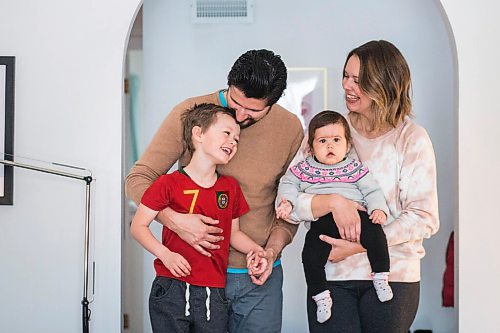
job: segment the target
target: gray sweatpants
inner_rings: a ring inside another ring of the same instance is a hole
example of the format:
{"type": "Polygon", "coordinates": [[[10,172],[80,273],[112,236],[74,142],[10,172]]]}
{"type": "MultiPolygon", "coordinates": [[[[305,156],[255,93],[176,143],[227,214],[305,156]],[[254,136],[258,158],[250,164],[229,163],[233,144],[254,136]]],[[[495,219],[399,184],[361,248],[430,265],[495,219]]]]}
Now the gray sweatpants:
{"type": "Polygon", "coordinates": [[[189,289],[187,293],[186,283],[178,280],[164,277],[156,277],[153,282],[149,300],[149,308],[150,316],[153,332],[158,333],[219,333],[227,331],[228,315],[228,304],[225,294],[224,288],[210,288],[204,287],[189,285],[189,289]]]}

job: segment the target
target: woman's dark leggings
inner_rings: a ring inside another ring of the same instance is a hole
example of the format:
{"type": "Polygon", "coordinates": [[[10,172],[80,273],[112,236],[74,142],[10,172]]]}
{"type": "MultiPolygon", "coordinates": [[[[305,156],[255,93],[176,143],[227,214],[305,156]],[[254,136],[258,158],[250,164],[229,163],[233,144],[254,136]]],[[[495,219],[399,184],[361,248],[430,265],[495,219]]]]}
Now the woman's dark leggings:
{"type": "MultiPolygon", "coordinates": [[[[327,290],[326,277],[324,267],[327,261],[332,246],[320,240],[319,235],[323,234],[335,238],[340,238],[339,231],[331,213],[320,218],[316,221],[311,222],[311,228],[306,234],[304,246],[302,254],[302,261],[308,288],[312,295],[316,295],[322,291],[327,290]]],[[[390,266],[390,261],[388,252],[387,241],[381,225],[372,223],[367,213],[363,211],[359,211],[361,222],[361,233],[360,238],[361,244],[367,251],[368,258],[373,272],[389,272],[390,266]]]]}
{"type": "Polygon", "coordinates": [[[307,303],[308,320],[310,333],[407,333],[415,317],[419,302],[420,283],[389,282],[394,294],[393,299],[387,302],[379,302],[371,280],[359,280],[357,281],[329,281],[328,286],[333,298],[332,316],[329,320],[321,324],[317,322],[316,313],[316,304],[312,298],[312,294],[308,292],[307,303]]]}

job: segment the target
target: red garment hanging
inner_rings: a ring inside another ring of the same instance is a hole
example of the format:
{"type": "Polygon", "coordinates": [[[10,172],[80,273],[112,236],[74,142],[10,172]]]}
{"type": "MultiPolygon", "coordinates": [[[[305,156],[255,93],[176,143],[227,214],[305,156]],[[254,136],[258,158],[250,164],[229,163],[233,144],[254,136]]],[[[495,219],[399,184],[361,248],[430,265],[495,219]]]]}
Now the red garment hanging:
{"type": "Polygon", "coordinates": [[[446,266],[443,277],[442,304],[445,307],[454,307],[454,232],[452,232],[449,239],[446,252],[446,266]]]}

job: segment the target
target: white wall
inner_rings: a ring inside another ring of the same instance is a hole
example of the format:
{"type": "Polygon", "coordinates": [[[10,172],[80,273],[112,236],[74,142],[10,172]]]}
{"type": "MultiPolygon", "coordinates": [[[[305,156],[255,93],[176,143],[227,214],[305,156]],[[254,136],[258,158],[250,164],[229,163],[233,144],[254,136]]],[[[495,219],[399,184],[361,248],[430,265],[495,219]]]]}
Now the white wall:
{"type": "MultiPolygon", "coordinates": [[[[98,179],[95,205],[97,276],[97,294],[93,305],[92,327],[94,332],[120,332],[120,229],[121,181],[120,177],[122,74],[124,44],[138,0],[112,1],[104,2],[75,0],[71,2],[56,0],[42,3],[34,0],[14,1],[0,0],[0,55],[17,55],[15,150],[20,155],[81,165],[91,168],[98,179]]],[[[467,1],[441,0],[453,30],[458,51],[459,89],[459,146],[460,232],[458,241],[459,271],[459,332],[495,332],[500,325],[500,318],[497,312],[500,289],[495,287],[500,278],[500,267],[496,258],[496,236],[500,227],[489,212],[497,206],[496,189],[500,187],[498,178],[486,177],[487,187],[470,174],[478,169],[477,164],[495,169],[500,163],[500,157],[490,153],[497,150],[499,116],[495,106],[500,70],[494,61],[500,57],[500,47],[496,44],[499,28],[495,14],[500,10],[500,5],[487,0],[467,1]]],[[[2,297],[0,316],[0,330],[7,332],[78,332],[80,327],[79,304],[81,297],[81,228],[79,186],[72,182],[37,176],[27,171],[16,170],[15,175],[15,206],[0,208],[0,245],[1,255],[0,293],[2,297]]],[[[223,73],[244,48],[222,49],[216,56],[224,66],[223,73]]],[[[203,88],[183,87],[186,96],[220,86],[225,80],[221,78],[216,82],[201,82],[203,88]]],[[[346,17],[351,17],[351,24],[364,24],[357,19],[358,12],[339,3],[346,17]]],[[[220,37],[221,45],[238,43],[237,35],[224,35],[220,37]]],[[[213,63],[207,68],[214,78],[221,74],[220,69],[211,70],[213,63]]],[[[181,55],[183,50],[173,46],[172,54],[181,55]]],[[[197,81],[196,71],[188,74],[197,81]]]]}
{"type": "MultiPolygon", "coordinates": [[[[147,292],[142,288],[147,286],[144,283],[144,271],[151,268],[151,258],[146,256],[143,248],[130,234],[129,229],[136,207],[131,201],[126,200],[124,212],[124,224],[122,250],[122,312],[128,316],[128,327],[125,328],[125,322],[123,332],[142,333],[144,325],[150,326],[149,319],[148,308],[144,306],[143,295],[147,292]]],[[[127,65],[126,76],[129,82],[129,91],[126,97],[124,115],[126,123],[125,134],[124,170],[129,170],[136,161],[135,152],[132,146],[132,127],[134,123],[131,119],[135,119],[137,113],[142,109],[142,81],[143,77],[142,70],[142,36],[131,37],[128,45],[127,58],[127,65]]]]}
{"type": "MultiPolygon", "coordinates": [[[[225,87],[227,74],[233,62],[242,53],[251,48],[268,48],[280,54],[289,67],[328,67],[329,107],[336,110],[345,110],[341,85],[342,68],[347,54],[352,48],[372,39],[388,39],[399,47],[408,60],[412,72],[414,92],[414,109],[417,121],[427,128],[435,146],[438,164],[441,217],[441,231],[425,244],[429,254],[423,261],[421,304],[414,328],[431,328],[438,333],[450,333],[456,331],[456,310],[441,307],[441,293],[446,244],[454,223],[454,213],[457,209],[456,181],[457,177],[457,144],[456,75],[453,71],[454,57],[445,19],[435,1],[386,0],[355,3],[342,1],[312,2],[282,0],[269,2],[255,1],[255,21],[249,24],[191,24],[189,2],[176,0],[164,2],[146,0],[144,4],[144,41],[145,107],[141,132],[145,133],[142,142],[148,143],[158,126],[173,105],[187,97],[211,92],[225,87]]],[[[292,245],[286,249],[284,259],[285,279],[284,332],[307,331],[305,304],[305,285],[300,257],[304,234],[302,229],[292,245]]],[[[150,284],[152,272],[147,272],[145,284],[150,284]]]]}
{"type": "MultiPolygon", "coordinates": [[[[87,167],[92,170],[96,179],[93,206],[93,220],[95,224],[95,235],[92,239],[96,262],[95,301],[89,306],[92,310],[91,332],[119,332],[121,316],[120,302],[121,288],[121,216],[122,194],[121,156],[122,134],[122,86],[124,53],[131,22],[139,0],[85,1],[81,0],[21,1],[2,1],[0,5],[0,55],[16,55],[15,153],[23,156],[87,167]]],[[[83,291],[83,240],[84,184],[79,181],[41,174],[26,170],[15,170],[14,206],[0,206],[0,293],[1,297],[0,332],[18,333],[31,332],[81,332],[81,302],[83,291]]]]}
{"type": "Polygon", "coordinates": [[[498,196],[496,192],[500,185],[499,177],[492,177],[489,172],[483,172],[483,167],[490,167],[496,171],[500,164],[498,145],[500,134],[498,127],[500,117],[495,99],[498,97],[500,69],[495,63],[500,57],[500,47],[497,42],[500,29],[497,16],[500,6],[497,2],[482,0],[473,2],[442,0],[455,36],[458,54],[459,86],[459,186],[460,193],[459,206],[460,224],[458,242],[459,270],[459,326],[461,332],[496,332],[500,326],[500,318],[498,310],[498,301],[500,297],[500,289],[495,286],[500,280],[500,266],[498,257],[497,234],[500,229],[495,212],[498,205],[498,196]]]}

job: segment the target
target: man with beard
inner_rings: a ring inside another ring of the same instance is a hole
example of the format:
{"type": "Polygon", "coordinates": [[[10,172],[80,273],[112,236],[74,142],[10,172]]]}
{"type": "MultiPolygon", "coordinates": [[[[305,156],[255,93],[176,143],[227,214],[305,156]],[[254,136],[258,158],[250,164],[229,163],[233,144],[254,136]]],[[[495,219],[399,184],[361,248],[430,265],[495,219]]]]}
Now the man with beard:
{"type": "MultiPolygon", "coordinates": [[[[265,249],[264,254],[269,264],[267,270],[259,276],[250,275],[247,270],[247,260],[258,260],[255,254],[248,257],[232,248],[230,249],[226,289],[226,296],[229,303],[229,332],[281,332],[282,310],[282,292],[283,274],[280,259],[281,251],[292,239],[298,227],[275,218],[274,204],[279,180],[287,169],[303,139],[303,130],[298,117],[276,104],[286,87],[287,71],[281,57],[268,50],[251,50],[240,56],[233,65],[228,76],[228,87],[207,95],[190,98],[174,107],[162,124],[144,153],[131,170],[126,180],[126,194],[138,204],[144,192],[155,179],[166,172],[179,160],[179,166],[186,166],[191,157],[183,153],[181,113],[195,105],[203,103],[211,103],[233,109],[241,129],[238,153],[227,165],[221,165],[217,170],[220,174],[234,177],[239,183],[250,208],[250,212],[240,218],[240,229],[265,249]]],[[[218,249],[217,243],[222,238],[216,220],[197,214],[181,214],[167,208],[158,214],[157,219],[202,254],[209,256],[218,249]]]]}

